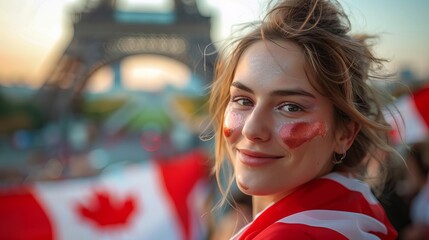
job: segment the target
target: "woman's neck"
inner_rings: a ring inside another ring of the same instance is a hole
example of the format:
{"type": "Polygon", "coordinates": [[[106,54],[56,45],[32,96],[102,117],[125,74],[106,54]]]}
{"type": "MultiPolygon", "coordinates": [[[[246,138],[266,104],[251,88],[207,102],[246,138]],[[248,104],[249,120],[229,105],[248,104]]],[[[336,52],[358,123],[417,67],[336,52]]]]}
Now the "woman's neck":
{"type": "Polygon", "coordinates": [[[255,219],[257,215],[263,211],[265,209],[272,203],[268,201],[266,197],[262,196],[253,196],[252,199],[252,211],[253,219],[255,219]]]}
{"type": "Polygon", "coordinates": [[[252,211],[253,219],[255,219],[260,213],[273,204],[281,199],[287,195],[288,194],[283,194],[280,196],[275,197],[271,195],[267,196],[253,196],[252,199],[252,211]]]}

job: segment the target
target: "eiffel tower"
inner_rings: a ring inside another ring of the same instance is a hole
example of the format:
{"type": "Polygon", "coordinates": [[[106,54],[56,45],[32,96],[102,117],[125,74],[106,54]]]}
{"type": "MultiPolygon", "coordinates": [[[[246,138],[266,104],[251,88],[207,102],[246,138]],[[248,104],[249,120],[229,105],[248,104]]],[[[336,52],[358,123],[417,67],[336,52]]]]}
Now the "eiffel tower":
{"type": "MultiPolygon", "coordinates": [[[[205,48],[210,47],[212,53],[214,48],[210,38],[210,17],[202,16],[197,8],[196,0],[174,0],[174,10],[170,13],[130,12],[122,12],[117,10],[117,0],[102,0],[94,7],[90,7],[91,0],[87,0],[87,5],[83,11],[74,13],[73,20],[74,35],[71,41],[41,89],[37,99],[48,119],[55,119],[62,118],[70,108],[74,99],[81,93],[93,73],[105,65],[115,65],[126,57],[137,54],[151,54],[164,56],[178,61],[187,65],[193,74],[203,81],[210,82],[213,72],[213,61],[216,55],[205,55],[205,48]]],[[[114,85],[120,85],[120,78],[116,76],[114,85]]]]}

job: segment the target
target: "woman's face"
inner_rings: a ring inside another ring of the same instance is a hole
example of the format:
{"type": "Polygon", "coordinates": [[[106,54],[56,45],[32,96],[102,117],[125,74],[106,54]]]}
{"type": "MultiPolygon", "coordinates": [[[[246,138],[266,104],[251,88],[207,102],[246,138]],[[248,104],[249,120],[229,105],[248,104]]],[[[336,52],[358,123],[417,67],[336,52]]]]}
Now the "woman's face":
{"type": "Polygon", "coordinates": [[[338,149],[336,142],[333,115],[334,109],[332,104],[312,87],[304,68],[305,59],[302,51],[298,46],[290,42],[279,41],[275,43],[267,41],[258,41],[246,50],[239,61],[233,81],[230,88],[230,101],[225,111],[224,132],[228,153],[230,154],[236,177],[237,185],[245,194],[271,196],[274,201],[288,194],[297,187],[313,179],[328,173],[333,168],[332,159],[334,150],[338,149]]]}

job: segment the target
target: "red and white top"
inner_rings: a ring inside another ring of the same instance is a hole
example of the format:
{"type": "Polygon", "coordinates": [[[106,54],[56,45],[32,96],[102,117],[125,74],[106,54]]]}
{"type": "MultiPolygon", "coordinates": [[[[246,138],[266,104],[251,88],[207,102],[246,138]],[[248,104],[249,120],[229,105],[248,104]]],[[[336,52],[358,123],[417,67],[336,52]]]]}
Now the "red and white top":
{"type": "Polygon", "coordinates": [[[396,239],[397,233],[390,223],[384,210],[370,190],[369,186],[365,183],[356,179],[346,177],[338,173],[332,173],[307,183],[291,194],[270,206],[261,213],[248,225],[232,238],[242,240],[259,239],[353,239],[359,240],[366,239],[396,239]]]}

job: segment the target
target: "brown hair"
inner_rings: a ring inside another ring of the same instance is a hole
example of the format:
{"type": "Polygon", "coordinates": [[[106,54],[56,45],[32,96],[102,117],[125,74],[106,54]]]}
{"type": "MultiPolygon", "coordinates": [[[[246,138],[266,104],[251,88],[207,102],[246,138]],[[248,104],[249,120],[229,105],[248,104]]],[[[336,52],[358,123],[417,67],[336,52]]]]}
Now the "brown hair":
{"type": "MultiPolygon", "coordinates": [[[[386,166],[385,161],[380,158],[380,152],[390,152],[395,150],[388,144],[388,134],[391,126],[385,122],[379,101],[366,80],[377,75],[369,75],[381,66],[384,60],[378,58],[373,55],[367,43],[372,37],[366,35],[350,36],[350,22],[338,2],[323,0],[300,0],[296,1],[281,1],[273,7],[255,29],[232,43],[231,48],[225,48],[220,54],[217,62],[214,81],[211,87],[211,94],[209,102],[210,113],[215,131],[215,153],[216,161],[215,168],[219,184],[220,171],[225,158],[223,132],[224,113],[229,100],[229,91],[239,59],[245,50],[254,43],[261,40],[273,41],[278,40],[291,41],[302,48],[306,59],[306,70],[307,74],[315,77],[309,77],[311,84],[319,93],[328,98],[335,108],[335,122],[337,126],[344,127],[347,122],[353,121],[359,124],[361,128],[348,152],[347,156],[339,167],[363,178],[367,165],[367,158],[376,159],[380,162],[380,166],[386,166]]],[[[380,171],[379,177],[383,177],[380,171]]],[[[225,192],[221,186],[221,192],[225,192]]],[[[231,175],[230,184],[233,180],[231,175]]]]}

